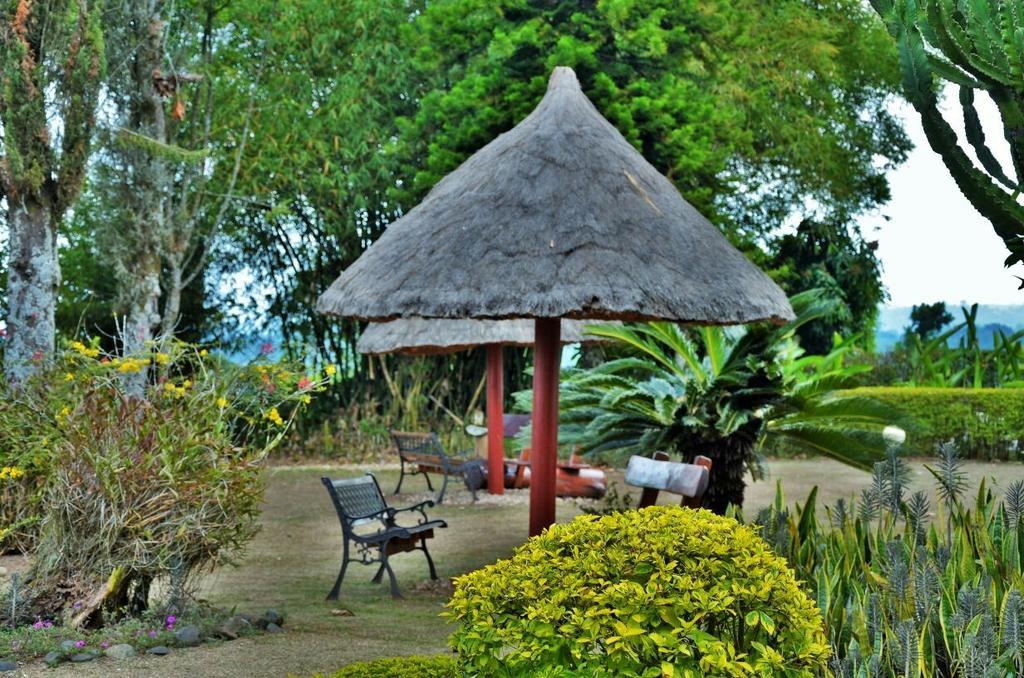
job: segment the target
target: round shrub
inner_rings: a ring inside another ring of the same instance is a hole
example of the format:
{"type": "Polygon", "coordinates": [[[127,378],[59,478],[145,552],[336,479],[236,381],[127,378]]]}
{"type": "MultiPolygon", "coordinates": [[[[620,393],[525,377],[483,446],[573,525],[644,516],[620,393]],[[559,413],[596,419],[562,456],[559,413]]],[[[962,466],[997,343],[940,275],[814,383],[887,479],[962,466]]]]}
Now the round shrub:
{"type": "Polygon", "coordinates": [[[794,676],[825,675],[829,650],[817,606],[798,585],[791,570],[752,529],[708,511],[673,507],[652,507],[605,516],[584,515],[567,524],[556,525],[524,544],[511,557],[459,578],[447,615],[460,623],[451,640],[466,671],[481,675],[794,676]]]}
{"type": "Polygon", "coordinates": [[[386,676],[390,678],[453,678],[457,675],[455,662],[452,657],[440,655],[427,657],[413,656],[377,659],[372,661],[351,664],[332,674],[330,678],[381,678],[386,676]]]}

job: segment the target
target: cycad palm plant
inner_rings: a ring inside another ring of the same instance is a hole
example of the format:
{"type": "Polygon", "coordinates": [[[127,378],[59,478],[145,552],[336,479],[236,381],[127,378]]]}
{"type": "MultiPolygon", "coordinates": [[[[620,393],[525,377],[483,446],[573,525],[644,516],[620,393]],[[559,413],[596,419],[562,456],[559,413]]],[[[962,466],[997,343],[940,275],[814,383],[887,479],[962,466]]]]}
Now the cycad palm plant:
{"type": "Polygon", "coordinates": [[[847,366],[844,361],[852,346],[839,341],[828,356],[804,356],[795,337],[796,328],[829,312],[829,302],[812,290],[792,297],[797,319],[782,326],[716,327],[687,328],[663,322],[589,328],[592,334],[610,339],[624,349],[625,356],[591,369],[571,371],[563,377],[561,391],[561,442],[578,445],[584,453],[621,456],[666,450],[688,460],[702,453],[714,461],[706,505],[717,512],[742,503],[747,469],[760,477],[759,449],[774,446],[826,455],[866,469],[885,453],[881,430],[892,421],[892,412],[874,401],[837,392],[864,368],[847,366]]]}

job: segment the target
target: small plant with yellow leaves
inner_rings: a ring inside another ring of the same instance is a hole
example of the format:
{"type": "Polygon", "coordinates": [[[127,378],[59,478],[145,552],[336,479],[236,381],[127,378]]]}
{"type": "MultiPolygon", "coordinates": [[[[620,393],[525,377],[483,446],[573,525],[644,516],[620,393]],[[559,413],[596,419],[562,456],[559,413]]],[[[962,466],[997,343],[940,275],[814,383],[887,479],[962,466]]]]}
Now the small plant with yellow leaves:
{"type": "Polygon", "coordinates": [[[503,676],[535,675],[554,676],[747,676],[810,677],[827,675],[829,647],[816,604],[803,590],[788,565],[752,528],[705,510],[658,506],[603,516],[583,515],[568,523],[553,526],[515,551],[512,556],[459,578],[446,615],[458,624],[450,639],[463,673],[470,675],[503,676]]]}

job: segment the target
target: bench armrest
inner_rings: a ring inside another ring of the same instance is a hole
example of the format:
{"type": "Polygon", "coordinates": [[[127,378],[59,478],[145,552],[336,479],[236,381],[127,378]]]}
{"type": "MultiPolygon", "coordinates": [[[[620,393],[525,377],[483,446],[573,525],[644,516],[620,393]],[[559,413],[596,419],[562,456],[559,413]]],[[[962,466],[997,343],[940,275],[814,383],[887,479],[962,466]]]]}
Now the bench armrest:
{"type": "Polygon", "coordinates": [[[424,509],[432,507],[436,504],[433,500],[427,500],[416,504],[400,508],[388,507],[386,510],[388,514],[389,520],[393,520],[396,515],[402,512],[410,512],[415,511],[420,513],[424,521],[428,520],[427,516],[424,509]]]}
{"type": "Polygon", "coordinates": [[[366,520],[376,518],[383,519],[387,516],[389,509],[385,507],[385,509],[373,512],[365,515],[353,516],[348,516],[348,519],[352,521],[366,520]]]}

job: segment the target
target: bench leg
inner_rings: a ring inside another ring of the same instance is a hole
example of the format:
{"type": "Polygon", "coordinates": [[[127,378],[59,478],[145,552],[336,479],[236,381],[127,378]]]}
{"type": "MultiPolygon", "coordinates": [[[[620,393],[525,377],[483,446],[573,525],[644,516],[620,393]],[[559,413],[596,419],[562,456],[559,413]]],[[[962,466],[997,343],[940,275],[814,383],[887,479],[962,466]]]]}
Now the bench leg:
{"type": "Polygon", "coordinates": [[[326,598],[328,600],[338,600],[340,591],[349,561],[348,544],[346,539],[343,551],[343,558],[341,568],[338,576],[334,585],[326,598]]]}
{"type": "Polygon", "coordinates": [[[449,475],[447,467],[444,472],[443,481],[442,486],[440,492],[436,501],[438,504],[442,504],[446,488],[448,483],[449,475]]]}
{"type": "Polygon", "coordinates": [[[386,551],[386,545],[382,551],[382,569],[386,571],[389,577],[390,583],[391,596],[394,598],[403,598],[398,586],[396,577],[388,561],[388,557],[386,551]]]}
{"type": "Polygon", "coordinates": [[[384,566],[383,562],[382,562],[375,575],[371,580],[371,583],[378,584],[381,582],[385,567],[384,566]]]}
{"type": "Polygon", "coordinates": [[[403,458],[401,461],[400,477],[397,485],[395,489],[393,494],[399,494],[405,474],[405,463],[403,458]]]}
{"type": "Polygon", "coordinates": [[[429,474],[425,471],[419,471],[424,477],[428,486],[428,490],[432,492],[434,490],[429,474]]]}
{"type": "Polygon", "coordinates": [[[421,548],[424,553],[428,563],[429,568],[430,576],[432,580],[437,580],[438,578],[436,571],[434,562],[429,552],[427,547],[426,538],[421,538],[421,548]]]}

